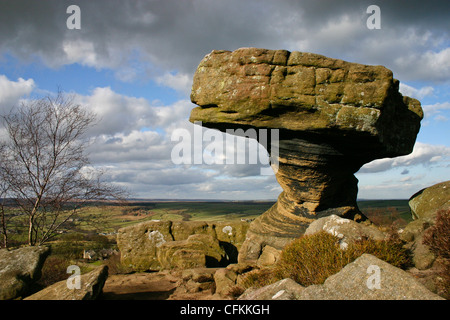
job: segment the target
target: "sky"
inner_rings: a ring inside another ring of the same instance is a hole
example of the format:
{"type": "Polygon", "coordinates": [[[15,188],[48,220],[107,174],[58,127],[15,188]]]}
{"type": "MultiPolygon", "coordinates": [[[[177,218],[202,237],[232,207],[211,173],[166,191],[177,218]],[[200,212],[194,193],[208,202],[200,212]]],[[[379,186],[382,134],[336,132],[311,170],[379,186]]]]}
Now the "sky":
{"type": "MultiPolygon", "coordinates": [[[[450,178],[450,1],[429,1],[268,0],[171,0],[129,1],[107,0],[86,1],[72,0],[0,0],[0,113],[5,114],[22,102],[54,94],[59,89],[75,97],[75,101],[97,114],[98,123],[88,133],[92,143],[88,150],[92,165],[105,171],[105,179],[126,188],[132,197],[152,199],[188,199],[275,200],[282,190],[273,174],[260,175],[265,163],[230,164],[224,163],[174,164],[172,151],[181,140],[172,140],[175,132],[193,133],[195,126],[188,121],[190,111],[195,105],[190,102],[190,93],[194,72],[204,56],[215,49],[235,50],[241,47],[252,47],[310,52],[358,63],[384,66],[392,70],[403,94],[420,100],[425,113],[413,152],[406,156],[376,160],[364,166],[355,174],[359,181],[358,199],[406,199],[421,189],[450,178]],[[380,8],[380,29],[369,29],[367,23],[375,12],[366,10],[372,4],[380,8]],[[80,8],[79,21],[72,11],[66,12],[71,4],[80,8]],[[79,29],[67,28],[75,22],[79,22],[79,29]]],[[[234,148],[234,154],[248,153],[248,149],[234,148]]]]}

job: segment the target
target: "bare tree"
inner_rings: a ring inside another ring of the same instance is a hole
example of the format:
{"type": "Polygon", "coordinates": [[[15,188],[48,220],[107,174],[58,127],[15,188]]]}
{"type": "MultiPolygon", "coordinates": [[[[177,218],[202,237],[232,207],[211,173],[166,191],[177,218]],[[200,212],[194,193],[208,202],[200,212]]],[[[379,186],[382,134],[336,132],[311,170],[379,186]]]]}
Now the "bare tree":
{"type": "Polygon", "coordinates": [[[120,189],[101,181],[102,173],[92,168],[86,155],[85,150],[89,142],[85,135],[88,129],[95,124],[95,115],[79,105],[75,104],[73,98],[58,91],[56,98],[50,96],[23,104],[2,117],[7,133],[7,140],[3,144],[0,155],[0,178],[7,186],[7,193],[10,198],[14,199],[22,214],[27,217],[28,237],[28,245],[39,245],[50,240],[67,220],[74,215],[81,206],[89,201],[120,197],[123,193],[120,189]]]}
{"type": "MultiPolygon", "coordinates": [[[[0,222],[1,226],[0,230],[0,234],[2,234],[2,241],[0,244],[0,248],[7,248],[8,246],[8,242],[7,221],[5,205],[6,199],[6,194],[8,190],[7,184],[4,181],[0,180],[0,222]]],[[[5,147],[1,145],[0,146],[0,154],[2,153],[2,149],[5,147]]]]}

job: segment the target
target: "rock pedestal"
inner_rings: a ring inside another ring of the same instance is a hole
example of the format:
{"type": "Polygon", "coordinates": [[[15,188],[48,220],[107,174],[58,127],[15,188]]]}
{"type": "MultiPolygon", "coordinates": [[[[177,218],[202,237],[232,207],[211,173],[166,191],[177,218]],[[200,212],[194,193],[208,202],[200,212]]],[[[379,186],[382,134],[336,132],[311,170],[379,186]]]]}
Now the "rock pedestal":
{"type": "Polygon", "coordinates": [[[278,129],[279,139],[267,144],[269,153],[273,157],[273,149],[278,149],[278,154],[272,166],[276,165],[276,177],[283,189],[276,204],[252,223],[240,252],[240,260],[257,260],[266,244],[280,250],[293,239],[302,235],[310,223],[315,219],[333,214],[358,221],[366,220],[356,205],[357,189],[357,180],[354,175],[362,165],[375,159],[409,154],[413,148],[423,114],[419,101],[401,95],[398,90],[399,81],[393,78],[392,72],[383,66],[363,65],[325,57],[317,54],[252,48],[242,48],[235,51],[213,51],[200,62],[194,77],[191,99],[198,106],[191,111],[190,122],[201,121],[203,126],[224,131],[228,129],[278,129]]]}

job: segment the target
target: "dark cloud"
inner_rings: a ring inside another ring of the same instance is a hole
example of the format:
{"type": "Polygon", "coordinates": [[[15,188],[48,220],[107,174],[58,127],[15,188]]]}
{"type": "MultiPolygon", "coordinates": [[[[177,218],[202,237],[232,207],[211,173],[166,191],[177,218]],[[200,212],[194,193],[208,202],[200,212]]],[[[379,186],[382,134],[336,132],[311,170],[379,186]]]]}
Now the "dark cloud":
{"type": "Polygon", "coordinates": [[[278,49],[301,50],[305,49],[339,58],[353,59],[359,62],[375,64],[385,64],[414,50],[424,52],[430,47],[432,40],[423,40],[432,34],[433,40],[441,37],[444,42],[448,40],[448,14],[450,6],[448,1],[348,1],[240,0],[218,1],[205,0],[123,1],[114,0],[78,1],[54,0],[40,1],[2,0],[0,4],[0,46],[2,53],[9,52],[27,61],[39,58],[49,65],[57,66],[68,63],[78,62],[100,68],[130,68],[130,56],[141,61],[134,68],[144,70],[152,77],[169,70],[192,74],[202,57],[214,49],[224,49],[233,50],[240,47],[251,46],[278,49]],[[366,28],[367,7],[372,4],[380,5],[382,15],[382,30],[373,31],[366,28]],[[66,25],[66,7],[75,3],[81,7],[81,30],[67,30],[66,25]],[[424,42],[419,49],[417,39],[411,39],[411,32],[424,42]]]}
{"type": "MultiPolygon", "coordinates": [[[[7,54],[25,63],[42,62],[47,66],[57,68],[66,64],[78,63],[97,69],[112,69],[119,80],[132,81],[135,76],[150,78],[160,85],[177,89],[187,97],[193,73],[201,59],[213,49],[233,50],[242,47],[256,47],[307,51],[361,63],[384,65],[394,71],[394,75],[402,82],[416,80],[448,83],[450,76],[449,21],[450,1],[334,0],[154,0],[150,1],[128,0],[44,0],[1,0],[0,5],[0,58],[7,54]],[[74,4],[81,7],[81,30],[68,30],[66,26],[66,7],[74,4]],[[370,30],[366,28],[367,7],[374,4],[381,8],[381,30],[370,30]]],[[[108,88],[97,88],[88,96],[77,96],[78,100],[99,114],[100,124],[90,133],[94,142],[90,149],[94,165],[110,168],[109,179],[126,186],[137,195],[165,198],[231,198],[275,198],[281,190],[273,175],[260,177],[261,164],[229,165],[225,164],[176,166],[170,160],[172,146],[169,135],[177,128],[185,128],[192,132],[192,126],[187,119],[192,106],[188,100],[181,100],[169,106],[155,105],[147,100],[123,95],[108,88]]],[[[411,155],[392,159],[380,159],[364,166],[359,173],[380,172],[417,165],[433,165],[449,155],[448,147],[419,144],[411,155]]],[[[8,79],[0,75],[0,105],[1,111],[39,87],[33,80],[8,79]]],[[[445,102],[426,107],[429,113],[445,109],[445,102]]],[[[236,150],[241,153],[248,155],[248,150],[236,150]]],[[[429,83],[420,85],[430,88],[429,83]]]]}

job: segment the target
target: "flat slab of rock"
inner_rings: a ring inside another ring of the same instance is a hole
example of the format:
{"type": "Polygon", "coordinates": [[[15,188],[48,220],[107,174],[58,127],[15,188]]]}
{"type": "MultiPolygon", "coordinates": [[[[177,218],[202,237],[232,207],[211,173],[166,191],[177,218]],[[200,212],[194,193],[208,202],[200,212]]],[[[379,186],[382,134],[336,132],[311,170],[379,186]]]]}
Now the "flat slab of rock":
{"type": "Polygon", "coordinates": [[[41,247],[26,247],[9,251],[5,249],[0,249],[0,300],[6,300],[18,298],[27,292],[31,284],[39,280],[41,276],[41,270],[46,258],[50,252],[49,248],[40,246],[41,247]]]}
{"type": "Polygon", "coordinates": [[[305,288],[291,279],[287,278],[264,287],[256,289],[252,288],[247,289],[237,300],[296,300],[297,298],[305,288]]]}
{"type": "Polygon", "coordinates": [[[80,276],[80,283],[81,285],[79,289],[76,288],[70,289],[67,284],[67,280],[63,280],[56,283],[24,299],[25,300],[95,300],[101,293],[106,280],[108,276],[108,266],[101,266],[90,272],[80,276]]]}

